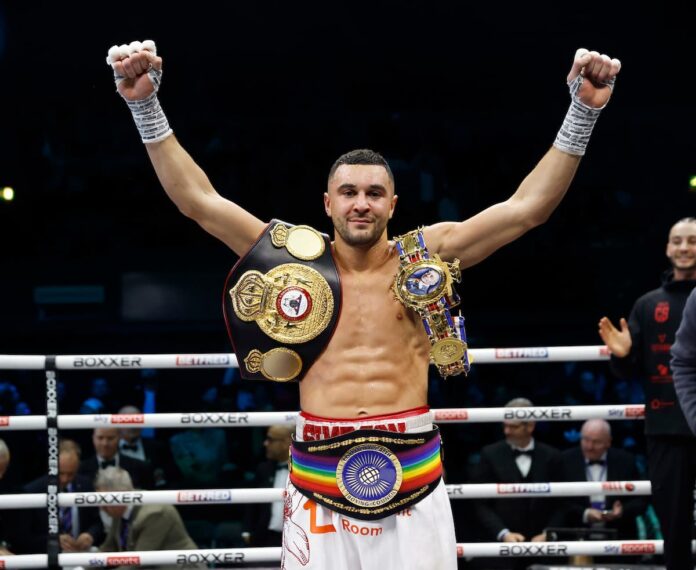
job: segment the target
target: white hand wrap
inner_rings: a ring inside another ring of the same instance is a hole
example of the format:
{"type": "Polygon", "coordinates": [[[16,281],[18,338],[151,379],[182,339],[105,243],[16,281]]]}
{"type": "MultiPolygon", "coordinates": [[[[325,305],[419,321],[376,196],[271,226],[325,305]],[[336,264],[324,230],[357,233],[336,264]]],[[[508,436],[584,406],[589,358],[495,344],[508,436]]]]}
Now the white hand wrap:
{"type": "MultiPolygon", "coordinates": [[[[171,128],[158,100],[157,93],[161,83],[162,71],[150,67],[147,74],[154,88],[153,93],[143,100],[131,101],[124,98],[132,113],[137,128],[140,134],[143,143],[152,143],[161,141],[173,133],[171,128]]],[[[156,56],[156,44],[151,40],[147,40],[142,43],[135,41],[128,45],[112,46],[109,51],[106,60],[107,64],[113,67],[114,63],[140,51],[149,51],[156,56]]],[[[114,71],[114,78],[117,87],[125,78],[114,71]]]]}
{"type": "MultiPolygon", "coordinates": [[[[553,144],[558,149],[567,153],[580,156],[584,155],[593,129],[603,107],[595,108],[586,105],[579,100],[577,94],[584,80],[583,75],[578,75],[569,85],[571,97],[571,103],[562,125],[553,144]]],[[[606,84],[612,89],[615,82],[615,77],[606,84]]]]}

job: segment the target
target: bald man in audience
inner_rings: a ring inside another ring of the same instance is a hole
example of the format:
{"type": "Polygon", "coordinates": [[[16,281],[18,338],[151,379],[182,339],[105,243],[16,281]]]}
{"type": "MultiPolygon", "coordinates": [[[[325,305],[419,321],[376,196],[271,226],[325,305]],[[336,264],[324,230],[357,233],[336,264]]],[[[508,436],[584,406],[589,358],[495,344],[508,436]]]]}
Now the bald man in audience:
{"type": "MultiPolygon", "coordinates": [[[[610,424],[602,419],[590,419],[582,425],[580,446],[562,452],[563,477],[565,481],[594,481],[598,482],[615,481],[633,481],[641,479],[635,458],[632,454],[624,450],[611,447],[612,440],[610,424]]],[[[647,500],[642,496],[613,496],[595,495],[588,497],[569,497],[566,501],[565,515],[567,526],[603,529],[616,529],[619,539],[637,539],[636,517],[643,514],[647,507],[647,500]]]]}

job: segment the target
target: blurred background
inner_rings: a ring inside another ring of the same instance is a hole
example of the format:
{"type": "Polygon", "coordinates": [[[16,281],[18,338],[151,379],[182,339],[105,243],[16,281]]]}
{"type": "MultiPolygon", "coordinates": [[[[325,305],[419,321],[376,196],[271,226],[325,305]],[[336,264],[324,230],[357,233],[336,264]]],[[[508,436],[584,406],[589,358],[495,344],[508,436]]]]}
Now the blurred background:
{"type": "MultiPolygon", "coordinates": [[[[509,196],[552,143],[569,103],[565,79],[577,47],[592,48],[623,60],[623,67],[611,105],[603,112],[570,192],[549,222],[465,273],[460,291],[473,347],[600,344],[596,323],[604,313],[617,321],[640,294],[659,285],[669,227],[678,219],[696,213],[695,82],[693,20],[667,3],[626,10],[614,5],[440,2],[198,2],[182,8],[159,1],[136,4],[0,2],[0,190],[0,354],[226,352],[230,350],[219,308],[223,282],[236,256],[176,211],[159,186],[125,105],[117,94],[105,58],[110,45],[152,38],[166,62],[160,99],[176,135],[209,176],[218,191],[263,219],[277,218],[331,232],[321,201],[329,167],[338,154],[365,146],[385,154],[394,171],[400,200],[390,231],[392,235],[435,221],[464,219],[509,196]]],[[[512,396],[526,395],[539,404],[590,403],[640,399],[640,388],[613,381],[604,363],[586,365],[477,367],[469,380],[432,381],[433,406],[500,406],[512,396]]],[[[185,376],[105,373],[110,389],[104,411],[141,400],[145,385],[160,383],[158,411],[197,409],[290,409],[297,405],[294,387],[242,387],[232,373],[203,371],[195,388],[185,376]],[[160,389],[163,385],[197,393],[185,400],[160,389]]],[[[41,396],[21,373],[0,372],[0,379],[20,388],[16,395],[7,387],[7,407],[41,413],[41,396]]],[[[65,413],[77,412],[96,378],[76,372],[65,385],[65,413]]],[[[481,432],[457,435],[464,451],[479,447],[481,432]]],[[[572,427],[556,425],[547,440],[570,443],[563,431],[572,427]]],[[[639,439],[642,425],[625,436],[639,439]]],[[[500,427],[480,426],[498,437],[500,427]]]]}

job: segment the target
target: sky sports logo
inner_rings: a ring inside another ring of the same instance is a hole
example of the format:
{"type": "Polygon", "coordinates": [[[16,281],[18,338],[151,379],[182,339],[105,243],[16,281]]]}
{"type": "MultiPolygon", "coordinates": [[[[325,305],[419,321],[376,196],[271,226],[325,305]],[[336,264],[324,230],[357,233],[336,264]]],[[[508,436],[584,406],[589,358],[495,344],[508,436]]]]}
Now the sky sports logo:
{"type": "Polygon", "coordinates": [[[106,562],[107,566],[140,566],[140,556],[110,556],[106,558],[106,562]]]}
{"type": "Polygon", "coordinates": [[[656,546],[652,543],[636,543],[632,544],[621,544],[621,554],[656,554],[656,546]]]}
{"type": "Polygon", "coordinates": [[[469,416],[467,410],[457,409],[443,409],[439,410],[435,410],[435,421],[460,420],[468,420],[469,416]]]}
{"type": "Polygon", "coordinates": [[[111,414],[111,424],[144,424],[144,414],[111,414]]]}

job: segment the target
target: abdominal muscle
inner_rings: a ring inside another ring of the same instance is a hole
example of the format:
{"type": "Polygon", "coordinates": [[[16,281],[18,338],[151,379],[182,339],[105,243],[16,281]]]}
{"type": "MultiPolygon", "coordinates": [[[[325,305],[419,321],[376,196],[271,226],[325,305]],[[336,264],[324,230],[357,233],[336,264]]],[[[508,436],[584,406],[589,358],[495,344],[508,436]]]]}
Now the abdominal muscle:
{"type": "Polygon", "coordinates": [[[390,289],[396,269],[389,264],[380,270],[364,274],[342,274],[343,306],[335,332],[327,348],[306,374],[300,384],[301,410],[313,415],[337,419],[390,414],[427,405],[427,383],[430,344],[420,321],[413,312],[394,299],[390,289]]]}

